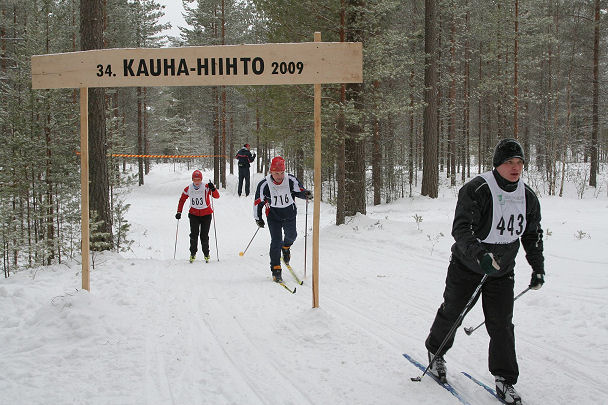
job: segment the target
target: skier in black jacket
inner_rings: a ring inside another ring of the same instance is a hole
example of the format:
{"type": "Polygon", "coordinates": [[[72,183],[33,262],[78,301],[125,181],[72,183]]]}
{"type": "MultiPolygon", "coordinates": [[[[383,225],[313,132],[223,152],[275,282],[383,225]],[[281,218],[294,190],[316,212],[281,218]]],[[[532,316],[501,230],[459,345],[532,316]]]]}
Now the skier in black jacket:
{"type": "MultiPolygon", "coordinates": [[[[514,327],[512,323],[514,292],[514,273],[515,259],[521,242],[526,253],[526,258],[532,269],[530,288],[536,290],[544,284],[544,263],[540,205],[537,196],[521,179],[524,162],[523,148],[515,139],[503,139],[496,147],[493,159],[494,170],[475,177],[460,189],[453,224],[452,233],[454,240],[442,303],[438,310],[425,344],[429,354],[429,362],[435,355],[435,360],[428,370],[444,382],[446,378],[444,354],[452,346],[454,339],[453,335],[447,341],[441,353],[436,352],[463,310],[485,274],[489,275],[481,289],[486,328],[490,337],[489,352],[489,370],[495,377],[497,393],[509,404],[521,404],[521,398],[514,388],[519,374],[515,350],[514,327]]],[[[471,308],[478,299],[479,294],[472,303],[471,308]]]]}
{"type": "Polygon", "coordinates": [[[248,196],[250,192],[250,163],[252,163],[256,156],[255,152],[253,156],[249,150],[250,146],[247,142],[238,152],[235,157],[238,161],[239,180],[238,183],[238,195],[241,196],[242,192],[243,181],[245,181],[245,195],[248,196]]]}
{"type": "Polygon", "coordinates": [[[271,272],[275,282],[282,282],[282,278],[280,260],[282,252],[284,262],[289,264],[291,256],[290,248],[297,236],[296,225],[297,208],[294,201],[295,197],[311,200],[313,196],[311,191],[305,189],[296,177],[285,172],[285,160],[277,155],[271,162],[269,175],[259,182],[256,189],[253,214],[257,225],[263,229],[265,224],[262,214],[264,207],[267,218],[268,226],[271,236],[271,242],[269,251],[271,272]]]}

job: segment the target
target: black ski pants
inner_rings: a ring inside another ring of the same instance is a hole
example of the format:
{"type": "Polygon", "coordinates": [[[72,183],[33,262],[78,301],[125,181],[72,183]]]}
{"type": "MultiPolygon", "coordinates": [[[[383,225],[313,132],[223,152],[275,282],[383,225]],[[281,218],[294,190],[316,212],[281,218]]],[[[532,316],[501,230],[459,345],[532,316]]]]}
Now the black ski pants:
{"type": "Polygon", "coordinates": [[[250,167],[248,166],[239,166],[238,168],[239,172],[238,191],[238,195],[241,196],[242,192],[243,180],[245,184],[245,195],[248,196],[250,192],[250,167]]]}
{"type": "Polygon", "coordinates": [[[296,221],[296,216],[291,219],[283,220],[275,220],[268,218],[267,222],[271,237],[270,252],[269,250],[271,268],[276,265],[280,265],[280,262],[282,247],[290,247],[297,238],[296,221]],[[284,231],[284,237],[282,236],[284,231]]]}
{"type": "MultiPolygon", "coordinates": [[[[503,376],[508,384],[516,384],[519,373],[515,349],[514,326],[512,322],[513,313],[514,285],[513,273],[496,278],[488,277],[481,290],[482,302],[486,328],[490,337],[489,352],[489,370],[493,376],[503,376]]],[[[429,351],[436,354],[441,344],[463,310],[480,282],[483,276],[468,270],[452,258],[448,270],[445,289],[443,296],[444,300],[438,310],[425,344],[429,351]]],[[[452,336],[439,354],[443,355],[452,347],[454,340],[452,336]]],[[[471,304],[471,308],[476,304],[479,294],[471,304]]]]}
{"type": "Polygon", "coordinates": [[[199,216],[189,213],[188,217],[190,221],[190,252],[192,256],[196,255],[198,248],[198,239],[200,234],[201,245],[204,256],[209,256],[209,231],[212,217],[211,213],[210,215],[199,216]]]}

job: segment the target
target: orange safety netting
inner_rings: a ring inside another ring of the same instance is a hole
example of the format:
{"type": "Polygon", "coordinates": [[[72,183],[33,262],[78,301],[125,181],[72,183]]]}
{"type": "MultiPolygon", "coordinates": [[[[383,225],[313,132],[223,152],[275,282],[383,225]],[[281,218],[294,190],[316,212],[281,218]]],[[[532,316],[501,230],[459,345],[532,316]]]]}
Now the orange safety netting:
{"type": "Polygon", "coordinates": [[[135,157],[140,158],[138,157],[147,158],[189,158],[212,157],[227,157],[224,155],[147,155],[127,154],[113,154],[110,156],[115,157],[135,157]]]}
{"type": "MultiPolygon", "coordinates": [[[[212,157],[221,157],[226,158],[226,155],[156,155],[122,154],[112,154],[108,156],[115,157],[125,157],[148,158],[191,158],[212,157]]],[[[76,151],[76,155],[80,155],[80,151],[76,151]]]]}

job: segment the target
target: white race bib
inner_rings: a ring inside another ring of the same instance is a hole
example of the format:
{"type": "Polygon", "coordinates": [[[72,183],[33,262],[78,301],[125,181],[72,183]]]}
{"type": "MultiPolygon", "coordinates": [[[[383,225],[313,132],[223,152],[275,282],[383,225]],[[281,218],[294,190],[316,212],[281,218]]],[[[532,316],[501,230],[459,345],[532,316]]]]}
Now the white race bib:
{"type": "Polygon", "coordinates": [[[196,209],[203,210],[208,207],[206,203],[205,194],[205,186],[203,183],[198,189],[195,189],[194,184],[191,184],[188,189],[188,194],[190,201],[191,207],[196,209]]]}
{"type": "Polygon", "coordinates": [[[270,204],[271,207],[280,208],[284,208],[289,206],[293,204],[293,201],[290,188],[289,187],[289,179],[286,174],[281,184],[275,184],[270,174],[267,177],[267,183],[269,188],[270,194],[271,199],[270,204]]]}
{"type": "Polygon", "coordinates": [[[491,170],[480,175],[486,180],[491,192],[493,201],[493,212],[492,225],[489,234],[482,242],[493,244],[508,244],[518,239],[523,233],[526,227],[526,213],[525,186],[523,180],[520,178],[516,189],[512,192],[506,192],[499,187],[491,170]]]}

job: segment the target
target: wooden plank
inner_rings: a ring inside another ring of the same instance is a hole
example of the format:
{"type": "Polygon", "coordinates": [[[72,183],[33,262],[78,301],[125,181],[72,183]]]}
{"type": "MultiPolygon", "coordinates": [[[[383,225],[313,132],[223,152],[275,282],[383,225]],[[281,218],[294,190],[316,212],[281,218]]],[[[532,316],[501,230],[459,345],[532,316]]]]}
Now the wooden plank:
{"type": "Polygon", "coordinates": [[[81,162],[81,244],[82,262],[81,266],[82,270],[82,288],[90,292],[89,254],[90,247],[89,238],[89,164],[88,141],[88,88],[81,88],[80,92],[81,138],[80,154],[81,162]]]}
{"type": "Polygon", "coordinates": [[[261,85],[279,85],[362,82],[362,43],[332,43],[312,42],[308,43],[289,43],[163,48],[103,49],[67,53],[32,56],[32,89],[99,87],[172,86],[261,85]]]}
{"type": "MultiPolygon", "coordinates": [[[[321,141],[321,84],[314,84],[314,188],[313,231],[313,254],[312,258],[313,274],[312,284],[313,302],[313,308],[319,308],[319,241],[320,219],[321,183],[321,158],[322,154],[321,141]]],[[[321,42],[321,32],[314,32],[314,42],[321,42]]]]}

